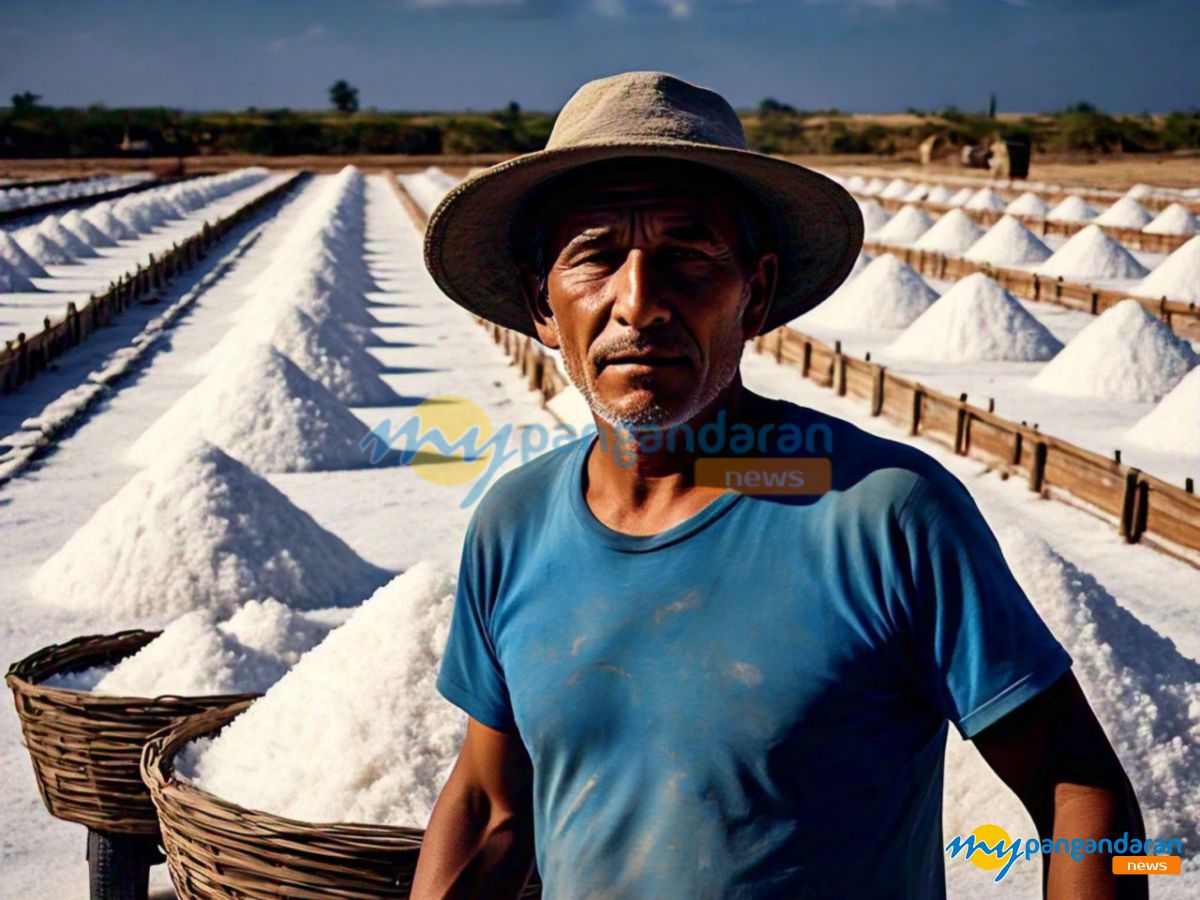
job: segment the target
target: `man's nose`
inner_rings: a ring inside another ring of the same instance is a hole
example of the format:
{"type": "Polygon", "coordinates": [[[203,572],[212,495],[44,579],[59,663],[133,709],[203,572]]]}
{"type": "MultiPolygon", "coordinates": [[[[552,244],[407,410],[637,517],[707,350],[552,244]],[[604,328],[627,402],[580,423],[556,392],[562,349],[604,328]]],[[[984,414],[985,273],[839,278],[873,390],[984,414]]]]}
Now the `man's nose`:
{"type": "Polygon", "coordinates": [[[656,284],[646,251],[633,248],[628,254],[624,264],[615,276],[617,296],[614,305],[614,314],[620,324],[635,329],[642,330],[669,320],[671,313],[669,305],[665,303],[661,291],[656,284]]]}

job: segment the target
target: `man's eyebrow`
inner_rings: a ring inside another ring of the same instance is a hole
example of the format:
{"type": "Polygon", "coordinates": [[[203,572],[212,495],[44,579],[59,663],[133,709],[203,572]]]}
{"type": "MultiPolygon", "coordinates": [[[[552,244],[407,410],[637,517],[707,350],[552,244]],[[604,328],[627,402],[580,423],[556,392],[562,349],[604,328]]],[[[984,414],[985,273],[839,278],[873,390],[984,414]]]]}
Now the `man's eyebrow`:
{"type": "Polygon", "coordinates": [[[692,221],[670,226],[664,229],[663,234],[669,238],[686,242],[706,242],[724,244],[728,242],[710,225],[701,221],[692,221]]]}
{"type": "Polygon", "coordinates": [[[611,241],[618,229],[614,224],[587,228],[573,236],[563,248],[562,253],[573,252],[591,247],[602,246],[611,241]]]}

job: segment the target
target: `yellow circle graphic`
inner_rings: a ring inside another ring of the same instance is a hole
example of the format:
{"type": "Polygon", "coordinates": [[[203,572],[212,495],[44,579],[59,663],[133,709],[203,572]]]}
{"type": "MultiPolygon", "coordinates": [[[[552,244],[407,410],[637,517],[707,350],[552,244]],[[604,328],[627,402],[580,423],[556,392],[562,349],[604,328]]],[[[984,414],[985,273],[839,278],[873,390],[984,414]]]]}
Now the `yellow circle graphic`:
{"type": "Polygon", "coordinates": [[[981,849],[977,849],[969,856],[969,861],[981,869],[988,870],[996,870],[1005,864],[1005,855],[1008,851],[1012,840],[1006,830],[996,824],[985,824],[979,826],[971,833],[977,843],[985,843],[992,852],[986,853],[981,849]],[[1004,842],[1003,852],[997,852],[997,846],[1000,841],[1004,842]]]}
{"type": "Polygon", "coordinates": [[[471,481],[486,468],[493,450],[488,442],[494,432],[487,414],[474,401],[455,395],[438,395],[427,398],[415,408],[413,414],[419,421],[419,444],[408,463],[422,479],[443,486],[459,485],[471,481]]]}

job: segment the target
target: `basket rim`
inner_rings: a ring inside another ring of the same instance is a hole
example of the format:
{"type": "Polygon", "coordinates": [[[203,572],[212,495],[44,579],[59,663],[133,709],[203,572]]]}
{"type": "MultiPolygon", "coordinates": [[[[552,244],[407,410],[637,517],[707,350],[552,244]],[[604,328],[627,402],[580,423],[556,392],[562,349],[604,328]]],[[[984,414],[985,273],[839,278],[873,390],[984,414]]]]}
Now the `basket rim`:
{"type": "Polygon", "coordinates": [[[99,663],[86,661],[91,657],[105,658],[105,654],[125,649],[129,651],[114,658],[123,659],[137,652],[161,634],[161,630],[128,629],[116,633],[83,635],[58,644],[47,645],[10,664],[5,676],[5,682],[14,693],[43,699],[48,702],[65,706],[69,701],[78,706],[109,707],[127,707],[138,704],[171,706],[175,704],[190,705],[199,700],[210,702],[230,701],[261,696],[254,692],[239,692],[224,694],[201,694],[197,695],[163,694],[151,697],[105,694],[96,694],[91,691],[45,685],[43,680],[65,672],[82,671],[99,663]],[[68,663],[53,664],[54,656],[75,651],[79,656],[68,663]]]}
{"type": "Polygon", "coordinates": [[[425,832],[425,828],[348,822],[318,822],[299,820],[263,810],[242,806],[212,793],[190,781],[180,780],[175,771],[175,758],[185,745],[198,738],[212,736],[252,705],[256,697],[223,707],[180,717],[150,736],[143,746],[141,757],[141,774],[157,808],[162,795],[173,795],[174,802],[185,808],[194,809],[199,804],[207,803],[226,813],[239,817],[250,815],[271,827],[308,835],[318,831],[343,840],[359,838],[410,843],[415,839],[419,845],[425,832]]]}

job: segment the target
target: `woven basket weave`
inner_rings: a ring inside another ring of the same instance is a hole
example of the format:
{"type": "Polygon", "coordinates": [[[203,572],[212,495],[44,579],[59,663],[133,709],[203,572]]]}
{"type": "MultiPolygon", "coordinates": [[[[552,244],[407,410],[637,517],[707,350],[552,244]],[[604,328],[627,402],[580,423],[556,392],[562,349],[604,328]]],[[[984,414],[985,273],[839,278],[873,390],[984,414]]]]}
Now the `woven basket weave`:
{"type": "MultiPolygon", "coordinates": [[[[158,811],[171,878],[180,900],[235,897],[250,900],[285,897],[301,900],[408,898],[423,836],[421,829],[374,825],[306,823],[239,807],[174,776],[174,757],[191,739],[214,734],[253,702],[247,701],[189,716],[160,731],[146,743],[142,758],[142,774],[158,811]]],[[[521,897],[541,898],[541,885],[534,880],[521,897]]]]}
{"type": "Polygon", "coordinates": [[[149,736],[177,718],[254,697],[247,694],[188,697],[165,696],[152,699],[96,695],[89,692],[44,686],[41,682],[56,674],[112,664],[138,651],[161,632],[134,630],[110,635],[85,636],[38,651],[11,666],[5,680],[12,691],[41,796],[50,814],[103,832],[155,836],[159,833],[157,816],[140,774],[141,747],[149,736]]]}

